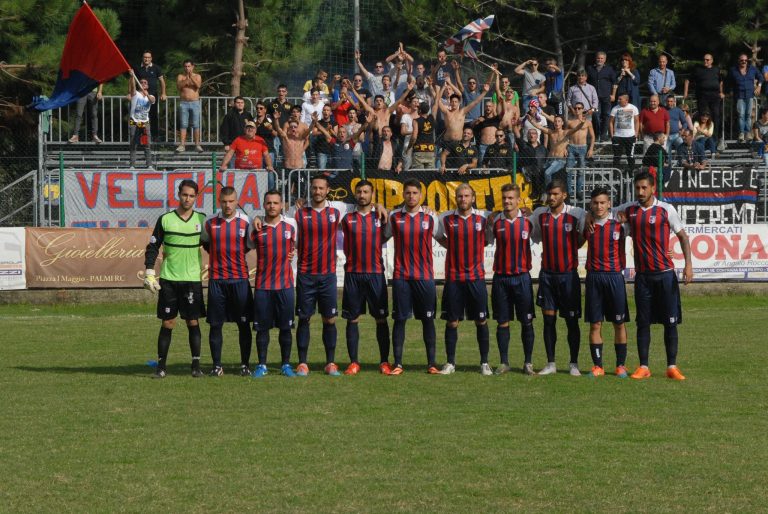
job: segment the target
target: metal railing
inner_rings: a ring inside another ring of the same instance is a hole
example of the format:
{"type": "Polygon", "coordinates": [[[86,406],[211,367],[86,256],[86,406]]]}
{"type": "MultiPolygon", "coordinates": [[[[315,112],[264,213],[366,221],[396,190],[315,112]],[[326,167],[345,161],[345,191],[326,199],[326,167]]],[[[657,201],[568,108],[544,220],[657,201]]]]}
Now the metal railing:
{"type": "Polygon", "coordinates": [[[37,170],[33,170],[0,188],[0,226],[20,226],[32,224],[38,226],[38,199],[40,195],[37,170]]]}
{"type": "MultiPolygon", "coordinates": [[[[129,143],[128,117],[130,110],[130,98],[126,96],[104,96],[97,101],[98,113],[98,127],[97,134],[104,143],[129,143]]],[[[219,143],[221,122],[229,109],[229,103],[232,99],[228,97],[201,97],[201,142],[207,144],[219,143]]],[[[180,126],[179,113],[180,97],[170,96],[165,100],[157,99],[156,105],[158,133],[152,137],[162,143],[177,143],[180,126]]],[[[72,135],[72,131],[77,111],[77,103],[72,104],[50,111],[50,130],[45,136],[46,144],[65,144],[72,135]]],[[[83,116],[80,132],[81,141],[86,142],[90,140],[86,137],[92,133],[91,121],[86,110],[83,116]]],[[[246,111],[255,114],[255,104],[261,98],[249,97],[246,100],[246,111]]],[[[289,97],[288,101],[300,106],[303,100],[299,97],[289,97]]]]}

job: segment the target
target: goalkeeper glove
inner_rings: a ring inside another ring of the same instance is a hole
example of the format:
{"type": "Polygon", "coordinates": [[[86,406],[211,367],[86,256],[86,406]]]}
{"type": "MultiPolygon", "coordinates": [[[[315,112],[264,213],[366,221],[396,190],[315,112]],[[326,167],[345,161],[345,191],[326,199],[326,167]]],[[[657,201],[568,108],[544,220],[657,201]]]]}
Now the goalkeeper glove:
{"type": "Polygon", "coordinates": [[[156,278],[154,269],[146,269],[144,276],[144,288],[147,289],[153,293],[156,293],[162,288],[156,278]]]}

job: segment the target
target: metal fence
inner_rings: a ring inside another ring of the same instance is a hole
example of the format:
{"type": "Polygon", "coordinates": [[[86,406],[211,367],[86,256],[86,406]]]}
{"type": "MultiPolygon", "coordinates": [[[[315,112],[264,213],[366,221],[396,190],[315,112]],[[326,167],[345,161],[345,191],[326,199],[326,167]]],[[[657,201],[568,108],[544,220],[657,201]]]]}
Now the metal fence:
{"type": "Polygon", "coordinates": [[[26,226],[30,225],[37,226],[39,221],[37,207],[41,193],[39,186],[37,170],[32,170],[0,188],[0,226],[26,226]]]}

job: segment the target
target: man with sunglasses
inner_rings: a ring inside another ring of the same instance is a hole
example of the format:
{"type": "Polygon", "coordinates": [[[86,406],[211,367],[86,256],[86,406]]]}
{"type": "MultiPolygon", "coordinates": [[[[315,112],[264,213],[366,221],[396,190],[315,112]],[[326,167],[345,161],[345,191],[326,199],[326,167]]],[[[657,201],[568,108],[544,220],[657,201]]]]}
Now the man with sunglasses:
{"type": "Polygon", "coordinates": [[[382,82],[383,76],[389,76],[385,74],[384,61],[376,61],[373,73],[369,72],[362,63],[361,58],[361,53],[356,50],[355,55],[356,63],[363,77],[367,78],[370,89],[370,91],[373,96],[382,95],[384,90],[382,82]]]}

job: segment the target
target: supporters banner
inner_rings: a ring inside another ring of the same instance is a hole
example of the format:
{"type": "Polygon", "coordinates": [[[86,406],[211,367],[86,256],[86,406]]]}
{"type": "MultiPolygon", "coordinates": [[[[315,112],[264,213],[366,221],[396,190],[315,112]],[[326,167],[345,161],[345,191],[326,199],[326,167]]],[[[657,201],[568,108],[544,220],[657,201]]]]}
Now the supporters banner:
{"type": "Polygon", "coordinates": [[[14,290],[26,288],[25,271],[25,228],[5,228],[0,228],[0,290],[14,290]]]}
{"type": "MultiPolygon", "coordinates": [[[[200,188],[195,209],[209,215],[218,210],[214,205],[214,191],[211,171],[189,171],[179,170],[164,172],[141,170],[65,170],[64,175],[63,199],[64,203],[64,218],[67,226],[82,228],[124,228],[153,227],[156,220],[160,215],[178,206],[177,190],[181,180],[190,179],[198,183],[200,188]]],[[[216,193],[224,186],[233,186],[238,192],[240,205],[247,215],[263,214],[262,199],[268,187],[268,175],[264,172],[232,170],[217,174],[216,193]]]]}
{"type": "MultiPolygon", "coordinates": [[[[26,228],[26,282],[28,288],[132,288],[143,287],[144,261],[145,250],[152,232],[149,228],[86,229],[75,228],[26,228]]],[[[202,282],[207,284],[207,253],[201,249],[203,266],[202,282]]],[[[256,255],[250,251],[247,258],[252,277],[256,267],[256,255]]],[[[162,250],[154,267],[159,273],[162,256],[162,250]]]]}
{"type": "MultiPolygon", "coordinates": [[[[455,190],[461,183],[468,183],[476,193],[476,207],[482,210],[501,210],[501,186],[512,182],[512,173],[491,175],[446,173],[442,174],[435,171],[423,170],[412,170],[398,174],[386,171],[372,171],[366,173],[366,178],[373,183],[375,190],[374,202],[384,205],[387,209],[391,209],[403,203],[403,182],[408,179],[415,178],[421,182],[423,195],[426,205],[438,213],[455,208],[455,190]]],[[[330,175],[331,189],[328,199],[354,204],[354,186],[361,180],[359,176],[339,173],[330,175]]],[[[517,173],[516,182],[521,188],[521,207],[532,207],[530,185],[526,182],[522,173],[517,173]]]]}
{"type": "MultiPolygon", "coordinates": [[[[768,281],[768,225],[762,224],[752,225],[686,225],[685,230],[688,235],[691,247],[692,263],[695,281],[710,280],[768,281]]],[[[680,276],[685,264],[679,241],[675,235],[670,236],[670,247],[677,272],[680,276]]],[[[626,276],[632,281],[635,273],[631,240],[628,239],[626,276]]]]}
{"type": "Polygon", "coordinates": [[[663,190],[663,200],[675,206],[684,224],[721,225],[746,224],[755,223],[756,207],[758,192],[758,171],[748,166],[721,168],[715,167],[695,171],[679,169],[673,169],[670,180],[663,190]]]}

